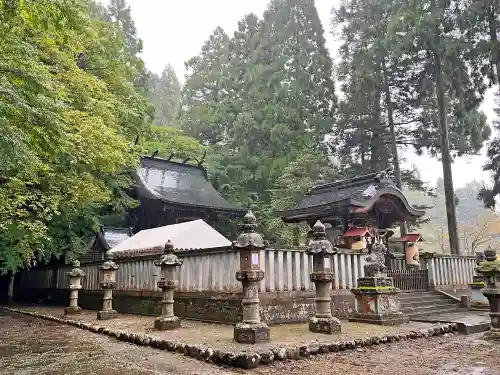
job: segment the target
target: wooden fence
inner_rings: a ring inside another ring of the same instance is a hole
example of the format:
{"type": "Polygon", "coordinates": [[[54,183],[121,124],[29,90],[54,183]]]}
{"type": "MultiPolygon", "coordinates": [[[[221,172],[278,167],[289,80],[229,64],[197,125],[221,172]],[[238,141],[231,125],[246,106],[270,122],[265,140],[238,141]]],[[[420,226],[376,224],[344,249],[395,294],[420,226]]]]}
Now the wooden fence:
{"type": "Polygon", "coordinates": [[[425,291],[429,289],[428,270],[411,269],[407,269],[397,270],[391,269],[393,270],[388,270],[388,276],[393,278],[393,285],[403,291],[425,291]]]}
{"type": "MultiPolygon", "coordinates": [[[[222,293],[241,292],[241,283],[235,279],[235,273],[240,267],[240,253],[230,249],[225,251],[211,252],[187,252],[178,254],[185,262],[179,270],[179,292],[212,291],[222,293]]],[[[285,249],[269,249],[260,252],[260,265],[266,276],[260,284],[260,292],[290,292],[314,290],[314,284],[309,280],[309,275],[312,270],[312,257],[301,250],[285,249]]],[[[430,286],[466,285],[471,282],[474,273],[475,257],[459,257],[445,256],[431,259],[422,259],[421,272],[413,273],[404,270],[404,262],[397,268],[393,266],[389,276],[394,277],[396,285],[404,290],[423,289],[426,277],[430,286]]],[[[122,259],[119,263],[120,268],[117,272],[117,291],[156,291],[159,278],[159,268],[153,265],[154,257],[122,259]]],[[[340,252],[331,257],[335,275],[333,288],[337,290],[349,290],[356,286],[358,278],[364,276],[364,255],[340,252]]],[[[58,269],[36,270],[23,272],[19,274],[18,285],[22,288],[50,288],[67,289],[69,286],[67,274],[71,267],[65,266],[58,269]]],[[[87,275],[83,281],[83,290],[99,290],[99,263],[85,264],[81,267],[87,275]]],[[[392,260],[396,263],[404,261],[392,260]]]]}

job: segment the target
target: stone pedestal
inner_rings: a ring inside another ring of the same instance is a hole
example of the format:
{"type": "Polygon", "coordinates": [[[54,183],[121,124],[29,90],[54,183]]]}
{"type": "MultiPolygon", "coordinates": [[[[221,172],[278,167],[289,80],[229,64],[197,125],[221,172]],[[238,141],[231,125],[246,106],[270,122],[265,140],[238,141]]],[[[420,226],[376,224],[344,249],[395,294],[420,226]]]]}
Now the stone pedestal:
{"type": "Polygon", "coordinates": [[[481,291],[484,287],[484,282],[482,276],[473,276],[473,282],[469,284],[470,294],[470,303],[469,307],[474,310],[489,310],[489,304],[488,300],[481,291]]]}
{"type": "Polygon", "coordinates": [[[310,275],[310,279],[315,285],[316,294],[315,301],[315,313],[309,322],[309,331],[317,333],[324,333],[329,334],[341,332],[341,326],[340,322],[337,318],[332,316],[331,309],[331,286],[334,279],[334,275],[332,271],[332,256],[337,252],[330,241],[326,239],[326,227],[318,220],[313,227],[313,233],[314,239],[311,240],[306,253],[313,256],[313,271],[310,275]]]}
{"type": "Polygon", "coordinates": [[[264,277],[264,272],[260,270],[256,271],[248,270],[241,270],[236,273],[236,279],[242,283],[244,296],[242,303],[243,317],[242,322],[236,324],[234,330],[234,341],[241,343],[249,343],[253,344],[261,342],[266,342],[270,340],[269,328],[266,323],[261,322],[259,308],[260,310],[260,304],[258,288],[258,284],[264,277]]]}
{"type": "Polygon", "coordinates": [[[105,320],[112,319],[117,317],[117,311],[112,308],[112,291],[114,287],[114,284],[108,285],[101,283],[101,287],[104,289],[103,304],[102,310],[97,312],[97,320],[105,320]]]}
{"type": "Polygon", "coordinates": [[[85,274],[79,267],[81,263],[77,260],[72,262],[73,269],[68,273],[70,287],[69,285],[70,293],[70,297],[69,306],[65,310],[65,315],[77,314],[81,312],[81,308],[78,305],[78,291],[82,288],[81,281],[85,274]]]}
{"type": "Polygon", "coordinates": [[[357,311],[349,316],[349,321],[385,325],[398,325],[408,323],[409,317],[403,314],[401,310],[400,302],[397,297],[399,290],[392,286],[392,279],[384,275],[380,275],[372,277],[364,277],[358,279],[358,287],[351,290],[355,296],[356,300],[357,311]]]}
{"type": "Polygon", "coordinates": [[[233,248],[240,251],[240,270],[236,272],[236,279],[241,282],[244,296],[242,303],[242,312],[243,317],[242,322],[236,324],[234,328],[234,340],[239,343],[246,343],[253,344],[263,342],[268,342],[270,339],[270,330],[266,323],[260,321],[260,304],[258,287],[259,283],[264,277],[264,273],[260,268],[260,251],[266,248],[267,244],[263,239],[261,235],[255,232],[257,226],[255,217],[250,210],[244,217],[243,231],[233,243],[233,248]]]}
{"type": "Polygon", "coordinates": [[[475,270],[484,277],[484,288],[481,290],[484,296],[488,299],[490,311],[490,316],[491,326],[490,331],[485,334],[484,338],[493,340],[500,341],[500,261],[497,259],[495,250],[489,249],[484,252],[485,257],[485,261],[481,262],[475,270]]]}
{"type": "Polygon", "coordinates": [[[100,272],[101,276],[100,287],[104,290],[103,297],[103,303],[102,310],[97,313],[97,320],[105,320],[112,319],[117,317],[117,311],[112,309],[112,302],[113,298],[112,294],[116,284],[116,272],[119,268],[113,260],[113,257],[109,251],[106,254],[106,259],[104,263],[100,266],[100,272]]]}
{"type": "Polygon", "coordinates": [[[161,272],[162,278],[157,284],[160,289],[164,292],[162,302],[162,314],[154,320],[154,328],[158,330],[169,330],[176,329],[181,327],[181,320],[174,315],[174,292],[178,285],[178,280],[175,279],[176,275],[175,270],[182,265],[183,261],[176,256],[174,251],[174,247],[170,240],[169,240],[165,246],[164,253],[160,259],[154,261],[155,266],[161,267],[161,272]]]}
{"type": "Polygon", "coordinates": [[[372,248],[372,253],[367,256],[364,268],[365,276],[358,279],[358,286],[350,291],[355,295],[356,301],[356,312],[350,315],[349,321],[385,325],[399,325],[409,322],[409,317],[401,312],[401,306],[397,296],[399,289],[393,287],[393,279],[387,276],[387,269],[385,265],[385,259],[387,251],[386,247],[382,243],[377,243],[372,248]]]}
{"type": "Polygon", "coordinates": [[[170,281],[160,280],[158,283],[158,287],[164,291],[164,295],[161,302],[162,306],[162,312],[160,316],[155,319],[154,324],[154,328],[158,330],[167,330],[176,329],[181,326],[181,321],[178,317],[174,315],[174,291],[177,287],[177,281],[170,281]]]}

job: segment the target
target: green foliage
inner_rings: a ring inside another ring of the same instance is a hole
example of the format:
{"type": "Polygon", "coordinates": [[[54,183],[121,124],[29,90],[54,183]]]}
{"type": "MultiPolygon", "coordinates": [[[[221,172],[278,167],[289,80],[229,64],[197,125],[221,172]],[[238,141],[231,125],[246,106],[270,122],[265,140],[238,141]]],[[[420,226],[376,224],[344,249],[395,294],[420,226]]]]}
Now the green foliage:
{"type": "Polygon", "coordinates": [[[168,64],[163,71],[161,75],[151,74],[149,78],[148,89],[148,95],[151,103],[154,107],[155,114],[154,115],[153,124],[158,125],[175,125],[179,115],[180,107],[180,103],[181,87],[175,72],[170,64],[168,64]]]}
{"type": "MultiPolygon", "coordinates": [[[[238,28],[231,39],[220,27],[216,29],[204,45],[200,54],[187,62],[188,74],[182,97],[181,124],[186,133],[195,137],[205,144],[212,145],[209,165],[213,173],[213,182],[228,198],[256,211],[266,236],[277,241],[284,233],[274,233],[279,223],[271,213],[279,207],[284,208],[284,202],[278,203],[281,198],[290,197],[290,202],[298,200],[297,195],[304,192],[299,186],[310,184],[314,179],[311,175],[298,177],[293,190],[287,189],[278,194],[272,192],[283,188],[282,181],[303,163],[309,163],[306,157],[328,160],[328,156],[322,144],[323,138],[331,131],[336,100],[332,75],[332,62],[325,46],[324,32],[313,1],[271,1],[262,19],[253,14],[246,15],[238,24],[238,28]]],[[[289,245],[293,240],[285,240],[289,245]]]]}
{"type": "MultiPolygon", "coordinates": [[[[386,90],[390,98],[398,148],[412,148],[420,155],[424,150],[437,157],[440,151],[439,111],[436,98],[435,75],[432,41],[424,38],[434,38],[434,16],[441,17],[435,12],[447,13],[446,6],[438,4],[436,12],[423,11],[419,2],[381,2],[369,0],[357,1],[345,0],[334,14],[333,21],[334,33],[344,41],[340,49],[341,59],[339,70],[344,98],[340,104],[339,117],[333,140],[343,162],[358,165],[365,171],[384,168],[391,161],[388,104],[384,97],[386,90]]],[[[476,110],[485,89],[473,71],[469,76],[466,72],[470,62],[470,41],[457,37],[458,28],[451,16],[443,20],[448,31],[439,43],[446,46],[446,51],[439,49],[438,53],[443,54],[446,79],[447,121],[452,157],[467,154],[477,154],[491,133],[484,114],[476,110]]]]}
{"type": "Polygon", "coordinates": [[[161,155],[165,157],[172,155],[172,157],[185,159],[189,157],[200,158],[207,149],[195,139],[185,135],[181,129],[163,126],[152,126],[150,131],[148,133],[147,138],[142,144],[142,149],[145,154],[151,154],[156,151],[161,155]]]}
{"type": "Polygon", "coordinates": [[[112,203],[122,187],[128,186],[126,171],[137,163],[137,155],[129,150],[133,137],[146,129],[148,104],[132,85],[138,71],[127,62],[130,57],[122,46],[124,37],[109,24],[89,16],[89,3],[83,0],[27,1],[17,3],[17,7],[8,7],[12,2],[0,1],[0,113],[0,231],[0,271],[5,272],[34,264],[35,260],[46,260],[67,250],[74,252],[82,251],[87,245],[86,240],[97,219],[99,209],[112,203]]]}

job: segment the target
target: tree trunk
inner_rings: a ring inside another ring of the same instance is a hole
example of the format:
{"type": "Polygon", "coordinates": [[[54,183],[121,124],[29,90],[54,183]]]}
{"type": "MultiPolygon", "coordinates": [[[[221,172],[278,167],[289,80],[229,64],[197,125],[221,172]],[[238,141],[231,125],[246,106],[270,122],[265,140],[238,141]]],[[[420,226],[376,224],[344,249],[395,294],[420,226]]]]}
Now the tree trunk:
{"type": "MultiPolygon", "coordinates": [[[[384,83],[385,99],[387,111],[388,122],[390,130],[391,138],[391,144],[392,162],[394,169],[395,182],[397,187],[402,191],[402,181],[400,165],[397,146],[396,134],[393,115],[393,110],[389,82],[388,72],[386,68],[385,61],[383,61],[382,66],[384,78],[384,83]]],[[[401,236],[407,235],[407,231],[406,222],[403,222],[400,227],[401,236]]]]}
{"type": "Polygon", "coordinates": [[[444,84],[442,74],[442,66],[441,59],[439,52],[435,52],[436,86],[437,100],[439,115],[440,138],[445,196],[450,249],[452,254],[459,255],[459,240],[458,236],[456,212],[452,173],[451,166],[452,165],[450,156],[446,106],[444,88],[444,84]]]}
{"type": "Polygon", "coordinates": [[[492,52],[492,57],[493,61],[491,62],[495,65],[496,71],[497,85],[500,81],[500,53],[498,49],[500,46],[499,46],[497,33],[498,29],[498,23],[496,17],[496,10],[493,4],[489,9],[488,16],[488,20],[489,32],[491,40],[493,45],[491,50],[492,52]]]}
{"type": "Polygon", "coordinates": [[[7,293],[7,303],[8,305],[12,304],[13,300],[14,286],[15,274],[16,273],[12,272],[9,278],[8,288],[7,293]]]}
{"type": "Polygon", "coordinates": [[[380,151],[381,147],[383,147],[381,139],[381,110],[380,106],[381,94],[380,87],[374,87],[375,93],[374,97],[375,105],[375,109],[373,129],[371,142],[370,157],[370,172],[372,173],[380,171],[380,151]]]}

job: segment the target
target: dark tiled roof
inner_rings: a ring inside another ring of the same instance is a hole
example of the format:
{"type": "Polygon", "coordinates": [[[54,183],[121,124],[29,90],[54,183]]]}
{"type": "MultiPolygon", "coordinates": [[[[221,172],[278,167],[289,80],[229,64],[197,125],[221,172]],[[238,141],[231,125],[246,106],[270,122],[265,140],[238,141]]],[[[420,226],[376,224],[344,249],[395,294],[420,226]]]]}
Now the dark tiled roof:
{"type": "Polygon", "coordinates": [[[169,203],[197,207],[210,208],[227,211],[240,211],[244,216],[245,210],[230,203],[218,193],[208,180],[206,171],[203,167],[175,162],[164,159],[145,156],[141,158],[141,166],[138,171],[138,187],[141,195],[160,200],[169,203]]]}
{"type": "Polygon", "coordinates": [[[397,187],[386,171],[382,172],[374,173],[355,178],[329,183],[317,186],[310,190],[297,207],[280,213],[280,217],[291,217],[303,213],[309,212],[314,208],[328,205],[328,211],[333,207],[361,207],[365,208],[373,204],[373,198],[381,194],[389,194],[397,196],[411,213],[416,216],[422,216],[424,212],[415,209],[409,205],[407,200],[403,193],[397,187]]]}
{"type": "Polygon", "coordinates": [[[358,184],[352,186],[348,186],[336,188],[337,187],[326,188],[316,191],[312,191],[304,197],[303,201],[296,208],[304,208],[339,202],[350,199],[354,199],[358,201],[365,201],[369,199],[372,192],[379,187],[378,183],[372,180],[366,183],[358,184]]]}

